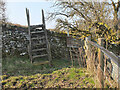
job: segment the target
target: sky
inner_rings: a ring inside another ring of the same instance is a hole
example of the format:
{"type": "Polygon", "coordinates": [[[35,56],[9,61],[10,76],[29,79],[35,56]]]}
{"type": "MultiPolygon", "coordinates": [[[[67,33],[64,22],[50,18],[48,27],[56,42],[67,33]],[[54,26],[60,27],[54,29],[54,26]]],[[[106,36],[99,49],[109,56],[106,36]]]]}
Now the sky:
{"type": "MultiPolygon", "coordinates": [[[[46,1],[43,0],[38,2],[39,1],[34,1],[33,3],[33,0],[30,2],[23,0],[25,1],[20,0],[22,1],[17,0],[15,1],[10,0],[10,1],[8,0],[6,4],[7,11],[6,14],[7,18],[8,16],[8,21],[16,24],[27,25],[26,9],[27,8],[29,9],[30,15],[30,21],[31,25],[35,25],[42,24],[42,17],[41,13],[42,14],[41,10],[43,9],[44,10],[45,18],[46,18],[48,14],[47,12],[53,12],[53,9],[50,7],[52,6],[54,2],[46,1]]],[[[46,23],[46,27],[47,29],[50,28],[54,28],[55,26],[55,20],[51,21],[48,21],[47,19],[46,23]]]]}
{"type": "MultiPolygon", "coordinates": [[[[50,1],[46,0],[3,0],[6,1],[6,6],[7,10],[6,15],[8,17],[8,21],[16,24],[27,25],[27,22],[26,13],[25,9],[28,8],[30,12],[30,21],[31,25],[35,25],[42,24],[41,13],[42,15],[41,11],[42,9],[44,10],[45,18],[49,15],[48,14],[47,12],[52,12],[55,10],[52,8],[51,7],[54,3],[55,0],[48,0],[50,1]]],[[[47,29],[51,29],[55,28],[56,22],[55,24],[55,20],[51,21],[46,20],[46,27],[47,29]]],[[[101,0],[104,1],[106,0],[101,0]]],[[[113,0],[116,1],[118,0],[113,0]]]]}

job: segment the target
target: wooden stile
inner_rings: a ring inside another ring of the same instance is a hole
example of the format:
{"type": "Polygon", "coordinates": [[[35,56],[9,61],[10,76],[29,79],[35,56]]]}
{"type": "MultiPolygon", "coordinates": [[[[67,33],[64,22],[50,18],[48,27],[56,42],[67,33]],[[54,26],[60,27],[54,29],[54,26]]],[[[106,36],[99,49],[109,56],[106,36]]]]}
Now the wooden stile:
{"type": "Polygon", "coordinates": [[[28,24],[28,28],[29,40],[29,48],[28,48],[30,60],[31,60],[31,63],[33,63],[33,59],[38,58],[44,57],[47,56],[51,66],[51,54],[50,47],[47,35],[47,31],[45,25],[44,11],[42,9],[42,24],[38,25],[34,25],[30,26],[30,24],[29,11],[26,7],[26,12],[28,24]],[[43,51],[47,51],[43,53],[45,54],[42,53],[41,55],[42,50],[43,51]],[[44,44],[44,48],[43,46],[44,44]]]}

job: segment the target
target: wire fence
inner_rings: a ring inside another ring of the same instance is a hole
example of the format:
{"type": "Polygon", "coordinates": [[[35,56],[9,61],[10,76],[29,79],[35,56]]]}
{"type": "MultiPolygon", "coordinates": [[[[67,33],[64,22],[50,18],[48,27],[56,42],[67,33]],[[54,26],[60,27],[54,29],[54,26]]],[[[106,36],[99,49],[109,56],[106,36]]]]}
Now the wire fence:
{"type": "Polygon", "coordinates": [[[104,42],[103,44],[104,39],[100,38],[99,37],[98,42],[99,44],[96,43],[91,41],[91,37],[87,37],[85,42],[86,48],[86,52],[85,50],[87,57],[87,69],[93,74],[95,79],[93,80],[95,80],[96,88],[119,88],[119,71],[120,73],[119,69],[120,70],[118,57],[111,52],[105,49],[103,46],[104,42]]]}

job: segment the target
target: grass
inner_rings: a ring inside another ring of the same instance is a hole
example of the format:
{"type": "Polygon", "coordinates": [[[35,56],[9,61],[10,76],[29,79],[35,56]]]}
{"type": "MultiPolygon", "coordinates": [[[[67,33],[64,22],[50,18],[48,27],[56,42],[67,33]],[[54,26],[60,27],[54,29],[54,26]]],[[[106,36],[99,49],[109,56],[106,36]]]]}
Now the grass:
{"type": "MultiPolygon", "coordinates": [[[[8,58],[3,60],[2,63],[2,84],[3,88],[20,88],[24,89],[29,88],[91,88],[95,87],[94,76],[90,72],[85,69],[87,68],[79,68],[79,66],[76,61],[75,63],[74,61],[74,65],[77,65],[73,67],[70,66],[72,65],[70,60],[62,59],[56,59],[52,60],[52,62],[53,66],[51,68],[48,63],[44,64],[39,64],[42,62],[47,60],[45,59],[41,59],[35,60],[39,62],[35,62],[38,64],[31,64],[29,59],[24,57],[11,57],[13,58],[8,58]]],[[[107,89],[110,86],[107,81],[105,81],[106,85],[105,86],[107,89]]]]}
{"type": "MultiPolygon", "coordinates": [[[[95,85],[93,78],[88,72],[86,69],[87,68],[79,68],[79,66],[76,61],[76,66],[72,67],[71,66],[71,61],[64,59],[56,59],[52,60],[52,62],[53,66],[51,67],[50,68],[49,64],[45,64],[41,65],[42,64],[35,65],[30,63],[30,60],[24,57],[11,57],[13,58],[8,58],[4,60],[3,59],[2,66],[3,66],[2,71],[3,74],[2,79],[2,87],[5,88],[20,88],[24,89],[29,88],[86,88],[91,87],[92,89],[95,85]]],[[[46,59],[38,59],[38,61],[46,61],[46,59]]]]}
{"type": "MultiPolygon", "coordinates": [[[[13,58],[8,58],[2,61],[2,71],[3,75],[15,75],[13,76],[22,75],[32,75],[38,73],[43,73],[41,74],[45,73],[49,73],[55,70],[61,69],[62,68],[69,67],[71,64],[72,63],[68,60],[63,59],[59,59],[61,60],[55,59],[52,61],[53,67],[50,67],[49,64],[40,65],[38,64],[39,65],[32,64],[31,65],[30,60],[24,57],[20,58],[16,57],[11,57],[13,58]]],[[[41,59],[38,60],[43,62],[43,60],[45,61],[47,60],[41,59]]]]}
{"type": "Polygon", "coordinates": [[[96,84],[90,82],[93,82],[92,78],[90,75],[89,78],[86,70],[87,69],[75,68],[64,68],[59,70],[58,70],[51,72],[53,73],[45,74],[38,74],[27,76],[13,76],[6,78],[4,78],[8,75],[3,75],[2,78],[2,86],[4,89],[7,88],[20,88],[24,89],[29,88],[79,88],[84,87],[82,88],[91,87],[93,88],[95,85],[96,84]],[[84,72],[84,77],[82,76],[83,74],[84,72]],[[76,77],[78,78],[75,78],[76,77]]]}

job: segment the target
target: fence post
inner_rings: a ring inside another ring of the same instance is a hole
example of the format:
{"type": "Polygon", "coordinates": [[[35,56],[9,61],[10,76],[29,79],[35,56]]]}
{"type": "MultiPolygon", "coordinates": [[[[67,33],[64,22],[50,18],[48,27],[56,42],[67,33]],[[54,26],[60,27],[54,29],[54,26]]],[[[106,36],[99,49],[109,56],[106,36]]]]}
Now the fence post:
{"type": "MultiPolygon", "coordinates": [[[[0,76],[2,76],[2,48],[3,50],[2,45],[2,41],[3,31],[2,33],[3,30],[1,22],[0,25],[0,76]]],[[[0,90],[2,89],[2,84],[0,82],[0,90]]],[[[0,77],[0,81],[2,81],[2,77],[0,77]]]]}
{"type": "MultiPolygon", "coordinates": [[[[120,90],[120,55],[118,58],[118,87],[120,90]]],[[[120,37],[120,22],[119,24],[120,20],[120,7],[119,7],[118,11],[117,15],[118,13],[118,37],[120,37]]],[[[119,2],[120,4],[120,1],[119,2]]]]}
{"type": "Polygon", "coordinates": [[[120,89],[120,56],[118,56],[118,89],[120,89]]]}
{"type": "Polygon", "coordinates": [[[87,62],[86,60],[87,66],[87,70],[91,70],[90,59],[90,47],[91,49],[90,45],[91,46],[88,42],[89,39],[91,42],[91,37],[89,36],[90,37],[86,37],[85,44],[86,50],[85,50],[87,57],[87,62]]]}
{"type": "MultiPolygon", "coordinates": [[[[98,77],[100,84],[100,88],[104,88],[104,54],[102,53],[100,49],[98,49],[98,57],[99,61],[98,72],[98,77]]],[[[98,44],[102,46],[103,46],[104,39],[102,38],[98,38],[98,44]]]]}

